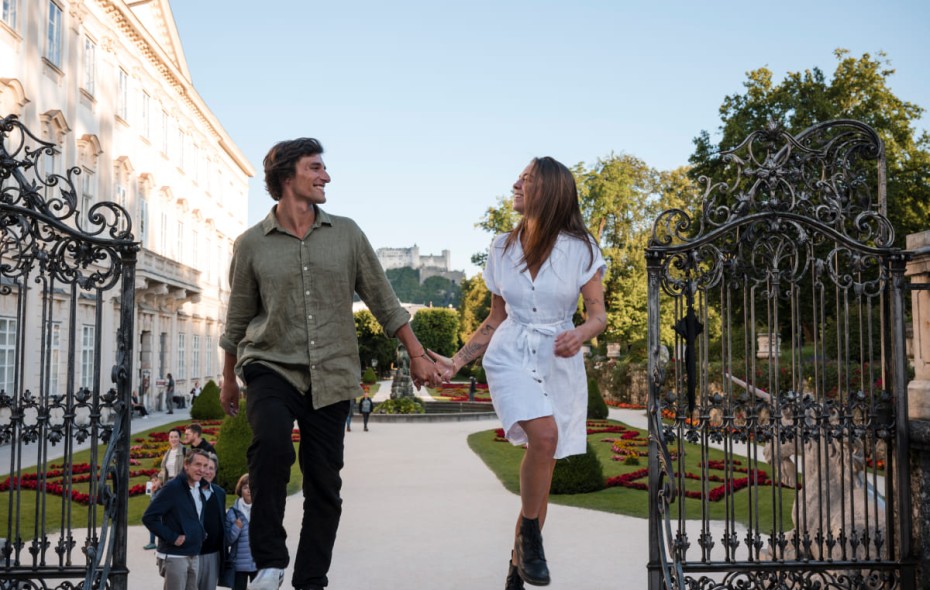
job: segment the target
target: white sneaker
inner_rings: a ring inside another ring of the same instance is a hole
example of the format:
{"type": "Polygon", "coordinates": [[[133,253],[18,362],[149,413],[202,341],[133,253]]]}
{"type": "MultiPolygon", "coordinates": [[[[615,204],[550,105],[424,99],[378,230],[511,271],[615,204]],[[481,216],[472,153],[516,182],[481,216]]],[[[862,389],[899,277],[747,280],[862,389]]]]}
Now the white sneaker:
{"type": "Polygon", "coordinates": [[[248,584],[248,590],[278,590],[283,582],[286,570],[277,568],[264,568],[259,570],[255,578],[248,584]]]}

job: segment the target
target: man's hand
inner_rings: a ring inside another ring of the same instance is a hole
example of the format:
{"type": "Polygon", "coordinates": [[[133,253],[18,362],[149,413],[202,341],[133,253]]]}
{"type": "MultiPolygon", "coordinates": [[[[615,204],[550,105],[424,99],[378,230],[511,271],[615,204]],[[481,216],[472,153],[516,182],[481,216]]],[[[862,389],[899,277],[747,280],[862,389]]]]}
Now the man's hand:
{"type": "Polygon", "coordinates": [[[422,356],[412,357],[410,365],[411,375],[418,391],[424,383],[430,387],[438,387],[442,381],[442,371],[425,352],[422,356]]]}
{"type": "Polygon", "coordinates": [[[236,416],[239,411],[240,388],[235,378],[228,378],[224,380],[220,396],[221,405],[227,415],[232,416],[236,416]]]}
{"type": "Polygon", "coordinates": [[[185,535],[182,534],[177,537],[174,543],[175,546],[179,547],[183,545],[186,539],[185,535]]]}

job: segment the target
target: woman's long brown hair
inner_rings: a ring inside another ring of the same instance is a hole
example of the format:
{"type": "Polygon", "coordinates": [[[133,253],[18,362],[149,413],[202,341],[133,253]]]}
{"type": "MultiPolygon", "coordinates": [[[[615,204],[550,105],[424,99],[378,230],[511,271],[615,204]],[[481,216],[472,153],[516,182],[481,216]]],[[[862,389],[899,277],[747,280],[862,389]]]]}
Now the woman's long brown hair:
{"type": "Polygon", "coordinates": [[[536,273],[550,255],[560,233],[565,233],[581,240],[587,245],[589,253],[588,270],[594,260],[593,237],[585,226],[580,210],[576,185],[574,177],[568,168],[549,156],[534,158],[531,169],[533,177],[531,194],[524,193],[524,214],[516,227],[508,236],[504,245],[505,251],[510,249],[519,239],[523,248],[522,265],[536,273]]]}

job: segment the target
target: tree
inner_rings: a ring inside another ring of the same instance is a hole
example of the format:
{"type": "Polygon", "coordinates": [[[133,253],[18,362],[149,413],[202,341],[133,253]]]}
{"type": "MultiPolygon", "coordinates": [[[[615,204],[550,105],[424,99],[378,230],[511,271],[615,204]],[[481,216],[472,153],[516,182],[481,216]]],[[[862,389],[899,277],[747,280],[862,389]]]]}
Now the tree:
{"type": "Polygon", "coordinates": [[[459,334],[461,342],[466,342],[490,313],[491,294],[487,287],[481,274],[462,280],[461,288],[462,292],[459,313],[459,334]]]}
{"type": "Polygon", "coordinates": [[[383,329],[374,316],[369,310],[363,309],[354,314],[360,361],[363,368],[371,366],[371,360],[376,360],[380,371],[386,370],[394,360],[396,351],[396,342],[385,334],[383,329]]]}
{"type": "MultiPolygon", "coordinates": [[[[510,232],[516,225],[520,215],[513,208],[513,202],[512,197],[499,196],[497,199],[497,205],[488,207],[484,215],[474,226],[484,230],[494,235],[510,232]]],[[[471,257],[471,262],[477,266],[483,268],[486,264],[488,253],[487,248],[484,252],[476,253],[471,257]]]]}
{"type": "Polygon", "coordinates": [[[420,286],[419,271],[409,267],[387,269],[385,273],[395,293],[400,301],[410,303],[422,303],[420,286]]]}
{"type": "Polygon", "coordinates": [[[918,136],[914,126],[921,118],[925,108],[898,98],[887,85],[894,72],[886,55],[880,52],[874,58],[867,52],[857,59],[842,48],[834,51],[838,62],[831,80],[827,80],[820,68],[788,73],[782,82],[775,84],[771,70],[761,68],[748,73],[744,92],[725,97],[720,109],[721,121],[719,143],[714,144],[708,132],[703,130],[694,140],[695,150],[690,159],[693,166],[692,175],[723,180],[724,164],[718,156],[720,151],[737,146],[751,131],[764,128],[770,120],[780,122],[789,133],[796,134],[816,123],[843,118],[859,120],[873,127],[885,143],[887,165],[888,215],[896,230],[896,245],[903,247],[905,235],[925,229],[930,210],[930,136],[925,132],[918,136]]]}
{"type": "Polygon", "coordinates": [[[411,328],[423,346],[445,356],[451,357],[458,350],[459,340],[458,331],[459,333],[458,314],[454,310],[443,308],[427,308],[417,311],[411,323],[411,328]]]}

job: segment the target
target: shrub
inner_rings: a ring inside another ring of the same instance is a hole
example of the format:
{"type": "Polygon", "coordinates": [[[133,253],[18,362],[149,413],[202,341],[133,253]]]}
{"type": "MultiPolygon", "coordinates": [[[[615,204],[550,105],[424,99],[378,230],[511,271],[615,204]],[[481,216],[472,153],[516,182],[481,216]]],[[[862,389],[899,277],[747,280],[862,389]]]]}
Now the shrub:
{"type": "Polygon", "coordinates": [[[191,407],[191,418],[195,420],[222,420],[226,415],[219,400],[220,390],[214,381],[210,379],[204,387],[200,395],[194,401],[191,407]]]}
{"type": "Polygon", "coordinates": [[[219,470],[216,477],[216,483],[225,489],[227,493],[234,494],[236,484],[241,475],[248,472],[247,451],[252,439],[252,432],[246,416],[245,402],[241,400],[239,412],[236,416],[227,416],[220,428],[219,435],[215,447],[219,461],[219,470]]]}
{"type": "Polygon", "coordinates": [[[487,384],[487,378],[486,373],[483,366],[476,366],[473,373],[478,383],[483,384],[487,384]]]}
{"type": "Polygon", "coordinates": [[[564,494],[587,493],[601,490],[605,487],[605,483],[602,466],[590,443],[586,443],[586,454],[566,457],[557,461],[554,470],[550,490],[552,494],[564,494]]]}
{"type": "Polygon", "coordinates": [[[362,382],[369,385],[373,384],[377,382],[377,375],[372,367],[367,367],[363,373],[362,378],[362,382]]]}
{"type": "Polygon", "coordinates": [[[588,377],[587,381],[588,389],[588,395],[587,418],[600,420],[608,418],[608,408],[602,396],[596,379],[592,377],[588,377]]]}
{"type": "Polygon", "coordinates": [[[384,414],[420,414],[425,413],[425,409],[422,403],[417,398],[411,397],[405,397],[401,398],[386,400],[375,407],[373,412],[384,414]]]}
{"type": "Polygon", "coordinates": [[[630,455],[626,457],[626,458],[623,462],[624,465],[640,465],[640,459],[635,455],[630,455]]]}

